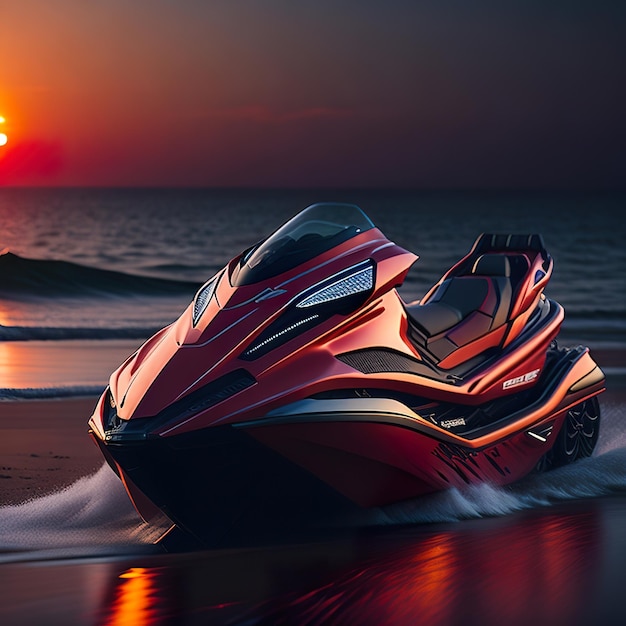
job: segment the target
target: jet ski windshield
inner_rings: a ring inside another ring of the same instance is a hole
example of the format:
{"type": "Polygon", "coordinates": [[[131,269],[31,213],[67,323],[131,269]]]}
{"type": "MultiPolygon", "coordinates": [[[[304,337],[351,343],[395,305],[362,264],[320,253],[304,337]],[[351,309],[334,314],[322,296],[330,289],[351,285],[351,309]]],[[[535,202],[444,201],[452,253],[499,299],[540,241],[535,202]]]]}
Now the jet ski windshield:
{"type": "Polygon", "coordinates": [[[375,227],[371,221],[359,207],[353,204],[333,203],[319,203],[310,206],[293,217],[270,236],[246,252],[232,273],[231,282],[234,286],[249,285],[283,273],[305,262],[363,232],[375,227]]]}

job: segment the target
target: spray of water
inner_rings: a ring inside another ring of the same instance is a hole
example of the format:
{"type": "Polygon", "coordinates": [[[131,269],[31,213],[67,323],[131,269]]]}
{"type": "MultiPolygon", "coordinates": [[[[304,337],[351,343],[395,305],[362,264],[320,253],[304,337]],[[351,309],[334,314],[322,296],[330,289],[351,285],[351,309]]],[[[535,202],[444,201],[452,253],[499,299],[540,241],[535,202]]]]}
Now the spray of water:
{"type": "Polygon", "coordinates": [[[377,512],[373,524],[395,524],[449,522],[467,519],[504,515],[520,510],[548,506],[562,501],[598,497],[626,491],[626,429],[621,421],[624,411],[623,405],[603,405],[603,423],[600,438],[593,456],[570,465],[546,473],[533,475],[523,481],[504,487],[497,487],[486,484],[470,486],[463,490],[454,489],[416,500],[387,507],[377,512]]]}
{"type": "Polygon", "coordinates": [[[152,541],[151,532],[136,513],[118,478],[106,463],[93,475],[84,477],[62,490],[18,505],[0,507],[0,550],[6,554],[24,550],[58,550],[62,548],[85,548],[86,553],[117,551],[127,545],[138,547],[152,541]]]}

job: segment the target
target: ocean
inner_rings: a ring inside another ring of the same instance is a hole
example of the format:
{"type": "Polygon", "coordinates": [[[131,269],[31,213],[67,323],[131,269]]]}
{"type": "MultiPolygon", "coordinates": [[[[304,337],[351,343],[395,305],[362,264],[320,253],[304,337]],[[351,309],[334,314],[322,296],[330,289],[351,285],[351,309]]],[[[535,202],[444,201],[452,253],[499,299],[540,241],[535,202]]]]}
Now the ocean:
{"type": "Polygon", "coordinates": [[[620,215],[626,203],[625,193],[443,192],[364,190],[212,190],[190,189],[54,189],[0,189],[0,398],[71,396],[96,393],[106,385],[108,374],[154,332],[176,319],[190,302],[199,286],[242,250],[266,236],[307,205],[325,200],[357,203],[389,238],[420,256],[399,292],[408,301],[419,299],[455,261],[464,256],[480,233],[540,233],[556,265],[546,294],[563,305],[566,313],[561,335],[562,341],[597,348],[626,347],[626,226],[620,215]]]}

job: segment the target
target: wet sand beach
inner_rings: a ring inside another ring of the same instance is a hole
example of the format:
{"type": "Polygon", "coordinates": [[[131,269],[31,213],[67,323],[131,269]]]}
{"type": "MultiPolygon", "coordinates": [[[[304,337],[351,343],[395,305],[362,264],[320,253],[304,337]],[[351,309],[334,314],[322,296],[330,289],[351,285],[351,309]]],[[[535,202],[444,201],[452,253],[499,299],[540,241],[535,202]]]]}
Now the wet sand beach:
{"type": "Polygon", "coordinates": [[[63,399],[0,402],[0,505],[15,504],[50,493],[68,486],[80,478],[95,473],[102,465],[102,456],[87,434],[87,421],[95,405],[96,397],[63,399]]]}

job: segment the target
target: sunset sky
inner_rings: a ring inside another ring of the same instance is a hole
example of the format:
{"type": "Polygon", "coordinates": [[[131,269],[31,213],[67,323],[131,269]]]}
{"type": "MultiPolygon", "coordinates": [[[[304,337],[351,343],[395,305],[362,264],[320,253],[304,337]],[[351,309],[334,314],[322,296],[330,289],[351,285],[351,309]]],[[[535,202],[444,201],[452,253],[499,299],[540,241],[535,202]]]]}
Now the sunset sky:
{"type": "Polygon", "coordinates": [[[478,187],[613,188],[626,185],[626,2],[563,0],[385,0],[0,0],[0,134],[0,185],[351,187],[455,188],[478,187]]]}

